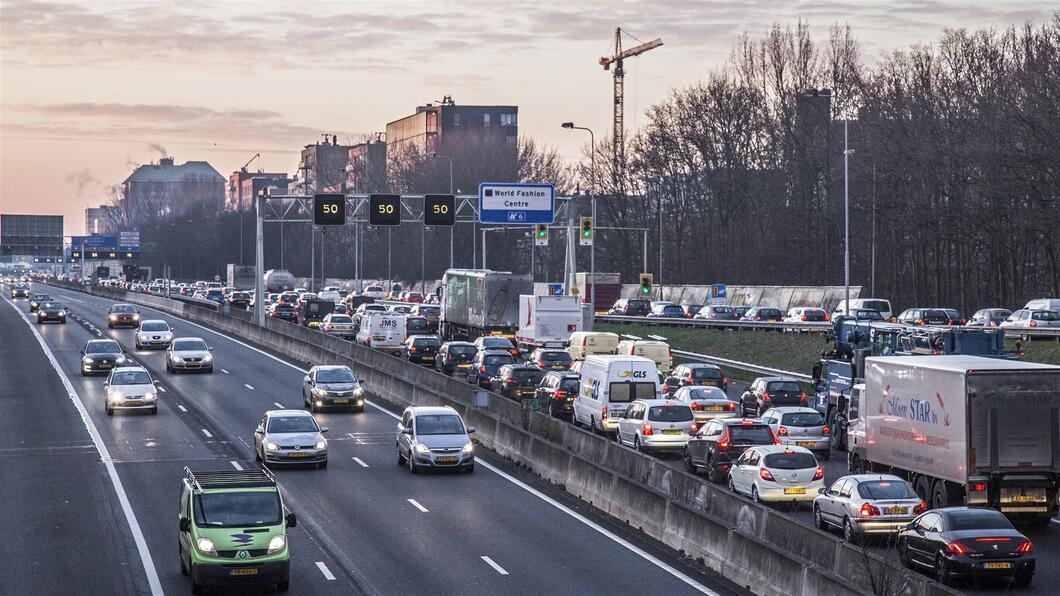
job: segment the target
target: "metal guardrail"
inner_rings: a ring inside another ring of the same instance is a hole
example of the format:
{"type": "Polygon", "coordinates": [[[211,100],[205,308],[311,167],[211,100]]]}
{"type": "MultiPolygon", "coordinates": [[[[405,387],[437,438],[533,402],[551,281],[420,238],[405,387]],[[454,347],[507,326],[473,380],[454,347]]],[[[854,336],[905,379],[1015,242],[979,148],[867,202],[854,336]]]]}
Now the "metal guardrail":
{"type": "Polygon", "coordinates": [[[602,323],[635,324],[654,326],[685,327],[695,328],[738,329],[781,331],[796,331],[827,332],[832,330],[832,324],[828,322],[773,322],[751,321],[720,321],[701,319],[624,316],[616,315],[596,315],[594,321],[602,323]]]}
{"type": "Polygon", "coordinates": [[[678,350],[672,350],[672,354],[683,359],[698,361],[763,375],[776,376],[785,376],[803,382],[812,383],[812,376],[753,364],[729,359],[690,352],[678,350]]]}

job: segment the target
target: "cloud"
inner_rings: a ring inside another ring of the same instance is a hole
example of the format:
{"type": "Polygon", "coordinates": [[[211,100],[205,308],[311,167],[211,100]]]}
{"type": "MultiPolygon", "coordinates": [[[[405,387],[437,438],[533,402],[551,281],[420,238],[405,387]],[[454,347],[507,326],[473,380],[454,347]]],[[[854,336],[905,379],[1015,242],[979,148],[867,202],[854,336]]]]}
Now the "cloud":
{"type": "Polygon", "coordinates": [[[76,172],[69,174],[66,178],[66,182],[73,184],[76,190],[76,196],[80,198],[87,196],[86,191],[90,189],[96,189],[101,185],[89,168],[84,168],[76,172]]]}

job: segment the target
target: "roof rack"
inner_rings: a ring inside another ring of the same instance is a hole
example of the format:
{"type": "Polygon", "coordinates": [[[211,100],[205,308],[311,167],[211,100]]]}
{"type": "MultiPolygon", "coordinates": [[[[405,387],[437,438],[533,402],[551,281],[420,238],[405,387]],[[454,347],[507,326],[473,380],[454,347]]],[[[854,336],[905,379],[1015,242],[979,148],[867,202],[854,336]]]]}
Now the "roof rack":
{"type": "Polygon", "coordinates": [[[186,466],[184,469],[185,477],[197,490],[225,488],[250,488],[273,487],[277,485],[272,473],[264,468],[256,470],[230,470],[193,472],[186,466]]]}

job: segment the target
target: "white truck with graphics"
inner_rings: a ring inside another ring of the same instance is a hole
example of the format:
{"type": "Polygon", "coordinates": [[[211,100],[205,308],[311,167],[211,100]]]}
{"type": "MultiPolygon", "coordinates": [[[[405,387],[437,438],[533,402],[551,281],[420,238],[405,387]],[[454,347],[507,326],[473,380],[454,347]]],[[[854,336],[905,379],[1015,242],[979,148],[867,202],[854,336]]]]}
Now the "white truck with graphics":
{"type": "Polygon", "coordinates": [[[582,330],[582,314],[581,307],[576,296],[552,296],[520,295],[519,300],[519,326],[516,336],[517,347],[525,351],[546,347],[564,348],[569,341],[571,334],[582,330]]]}
{"type": "Polygon", "coordinates": [[[399,353],[402,349],[406,336],[406,316],[402,314],[383,312],[368,311],[362,316],[359,328],[355,338],[356,343],[386,352],[399,353]]]}
{"type": "Polygon", "coordinates": [[[932,508],[960,505],[991,507],[1013,517],[1046,524],[1057,513],[1058,481],[1060,477],[1060,367],[1019,361],[960,355],[943,355],[924,357],[895,356],[866,358],[864,383],[855,385],[848,406],[848,466],[851,473],[876,472],[897,474],[910,481],[918,495],[932,508]]]}
{"type": "Polygon", "coordinates": [[[618,421],[632,402],[638,399],[661,399],[662,391],[656,364],[650,359],[638,356],[594,355],[586,358],[581,369],[581,381],[579,394],[573,405],[573,423],[586,426],[596,433],[613,433],[617,430],[618,421]]]}

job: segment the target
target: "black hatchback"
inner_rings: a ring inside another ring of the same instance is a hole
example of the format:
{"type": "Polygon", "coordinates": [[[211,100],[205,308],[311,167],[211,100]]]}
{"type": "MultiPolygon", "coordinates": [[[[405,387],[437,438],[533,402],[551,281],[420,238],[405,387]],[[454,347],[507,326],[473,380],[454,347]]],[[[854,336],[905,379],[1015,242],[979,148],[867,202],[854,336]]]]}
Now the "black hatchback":
{"type": "Polygon", "coordinates": [[[478,350],[476,346],[469,342],[454,341],[442,344],[435,357],[435,369],[450,375],[457,370],[465,370],[469,368],[478,350]]]}
{"type": "Polygon", "coordinates": [[[684,453],[684,459],[687,470],[694,474],[705,467],[711,482],[718,483],[724,482],[734,461],[750,447],[764,445],[781,444],[780,440],[773,432],[769,425],[760,420],[750,419],[730,419],[714,419],[703,425],[690,439],[686,445],[684,453]]]}
{"type": "Polygon", "coordinates": [[[409,362],[422,364],[433,366],[438,352],[441,347],[441,342],[437,337],[429,335],[417,335],[408,337],[403,346],[402,352],[409,362]]]}
{"type": "Polygon", "coordinates": [[[512,364],[501,366],[497,373],[490,381],[491,390],[505,397],[516,400],[523,398],[534,397],[538,386],[542,380],[544,373],[541,369],[534,365],[527,365],[512,364]]]}

